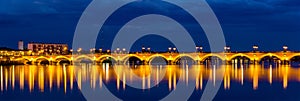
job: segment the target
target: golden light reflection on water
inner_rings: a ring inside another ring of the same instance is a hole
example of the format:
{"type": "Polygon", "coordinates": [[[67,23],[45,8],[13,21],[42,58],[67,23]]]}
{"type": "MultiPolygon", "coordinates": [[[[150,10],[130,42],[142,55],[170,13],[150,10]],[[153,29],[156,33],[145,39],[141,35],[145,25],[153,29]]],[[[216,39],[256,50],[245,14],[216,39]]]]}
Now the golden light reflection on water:
{"type": "Polygon", "coordinates": [[[240,67],[229,65],[218,67],[214,66],[211,68],[204,65],[186,66],[182,67],[171,65],[165,67],[161,66],[140,66],[136,69],[132,69],[127,66],[115,66],[115,71],[111,65],[104,64],[99,66],[92,65],[70,66],[32,66],[28,65],[24,66],[12,66],[8,67],[0,66],[0,88],[2,92],[18,88],[22,91],[27,89],[31,92],[36,91],[45,92],[45,88],[50,90],[63,88],[64,93],[74,89],[78,84],[78,90],[82,88],[82,83],[89,82],[92,89],[103,88],[103,83],[115,80],[117,89],[126,89],[126,85],[136,83],[135,77],[141,78],[141,88],[145,89],[153,87],[158,87],[158,83],[162,80],[167,80],[169,90],[176,90],[176,86],[177,80],[183,81],[187,86],[191,83],[195,83],[197,90],[202,90],[205,82],[209,77],[213,77],[213,83],[222,80],[224,89],[229,90],[233,82],[239,83],[242,87],[245,81],[252,83],[253,90],[259,89],[259,82],[267,82],[271,85],[274,83],[282,83],[282,88],[287,90],[289,82],[300,82],[300,69],[287,66],[279,66],[275,68],[271,66],[263,68],[259,65],[241,66],[240,67]],[[219,75],[222,68],[226,71],[223,76],[219,75]],[[77,85],[75,86],[75,81],[77,85]]]}

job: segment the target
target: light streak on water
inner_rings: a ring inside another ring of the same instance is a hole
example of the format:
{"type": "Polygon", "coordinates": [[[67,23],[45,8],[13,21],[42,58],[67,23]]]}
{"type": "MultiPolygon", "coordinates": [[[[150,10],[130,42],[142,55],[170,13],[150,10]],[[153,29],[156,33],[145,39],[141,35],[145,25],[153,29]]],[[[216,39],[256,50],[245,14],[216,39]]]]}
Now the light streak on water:
{"type": "Polygon", "coordinates": [[[110,71],[110,65],[90,66],[82,65],[82,67],[75,68],[72,66],[35,66],[28,65],[22,66],[0,67],[0,89],[2,93],[9,90],[16,90],[32,92],[36,91],[43,92],[50,91],[50,93],[54,89],[61,90],[66,93],[75,89],[76,86],[78,89],[82,89],[82,85],[87,82],[91,83],[91,88],[95,89],[99,88],[100,90],[104,86],[103,82],[104,80],[108,83],[115,79],[116,81],[117,89],[121,89],[126,90],[126,84],[135,83],[136,81],[132,76],[140,77],[140,81],[141,80],[139,84],[142,89],[148,89],[152,87],[162,87],[157,84],[161,81],[164,81],[168,90],[176,90],[177,84],[177,80],[184,82],[189,86],[188,84],[195,83],[197,90],[202,90],[204,82],[208,80],[209,77],[212,77],[214,83],[218,81],[223,79],[224,89],[229,91],[233,85],[232,82],[238,83],[242,86],[246,82],[252,83],[253,90],[259,89],[261,82],[269,82],[271,85],[275,83],[279,83],[282,85],[282,89],[287,89],[289,85],[289,82],[299,82],[300,68],[292,68],[288,66],[278,67],[274,67],[272,66],[264,68],[258,65],[246,66],[241,65],[240,67],[229,66],[225,66],[217,67],[215,65],[211,68],[204,65],[197,66],[181,67],[173,65],[165,66],[157,66],[153,67],[147,66],[137,66],[137,68],[125,70],[124,68],[129,68],[131,67],[117,66],[117,73],[116,77],[112,77],[112,67],[110,71]],[[224,78],[217,77],[217,75],[222,68],[225,68],[224,78]],[[163,71],[166,71],[165,75],[163,75],[163,71]],[[181,75],[183,79],[178,79],[181,75]]]}

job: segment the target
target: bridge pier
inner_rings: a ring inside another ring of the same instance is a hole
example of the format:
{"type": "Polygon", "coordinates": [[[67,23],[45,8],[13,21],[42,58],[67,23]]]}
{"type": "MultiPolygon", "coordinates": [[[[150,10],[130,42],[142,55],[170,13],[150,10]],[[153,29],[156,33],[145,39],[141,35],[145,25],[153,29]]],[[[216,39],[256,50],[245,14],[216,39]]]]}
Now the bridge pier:
{"type": "Polygon", "coordinates": [[[145,60],[143,60],[143,65],[149,65],[149,62],[145,60]]]}
{"type": "Polygon", "coordinates": [[[284,60],[282,64],[283,65],[290,65],[292,63],[290,61],[286,60],[284,60]]]}
{"type": "Polygon", "coordinates": [[[232,61],[230,60],[224,60],[224,63],[225,65],[232,64],[232,61]]]}
{"type": "Polygon", "coordinates": [[[196,65],[201,65],[201,61],[200,60],[196,60],[196,65]]]}
{"type": "Polygon", "coordinates": [[[49,61],[49,65],[53,65],[53,61],[49,61]]]}
{"type": "Polygon", "coordinates": [[[172,60],[168,60],[168,65],[174,65],[175,63],[174,64],[172,60]]]}
{"type": "Polygon", "coordinates": [[[36,64],[35,61],[31,61],[31,65],[35,65],[36,64]]]}
{"type": "Polygon", "coordinates": [[[256,65],[260,63],[256,60],[252,60],[251,64],[252,64],[256,65]]]}

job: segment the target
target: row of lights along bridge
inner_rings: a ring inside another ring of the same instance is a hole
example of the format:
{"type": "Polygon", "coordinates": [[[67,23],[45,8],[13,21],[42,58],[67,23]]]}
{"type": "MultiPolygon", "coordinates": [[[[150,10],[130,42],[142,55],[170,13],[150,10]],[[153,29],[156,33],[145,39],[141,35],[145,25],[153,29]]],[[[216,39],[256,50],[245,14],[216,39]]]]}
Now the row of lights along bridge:
{"type": "MultiPolygon", "coordinates": [[[[72,49],[70,49],[70,52],[73,53],[90,53],[88,52],[93,53],[93,52],[98,53],[115,53],[120,54],[131,53],[125,48],[117,48],[114,50],[103,50],[101,47],[98,51],[96,48],[90,49],[90,51],[85,51],[81,48],[80,48],[75,51],[72,49]]],[[[146,47],[142,46],[142,48],[141,52],[144,53],[153,53],[156,51],[152,51],[151,48],[152,47],[146,47]]],[[[168,47],[168,51],[166,51],[171,53],[175,52],[174,53],[178,52],[177,48],[175,47],[168,47]]],[[[204,52],[202,46],[198,46],[197,45],[195,53],[196,52],[204,52]]],[[[256,45],[255,45],[251,48],[253,48],[253,52],[259,52],[259,47],[256,45]]],[[[231,52],[231,47],[227,46],[224,47],[224,52],[231,52]]],[[[288,51],[288,46],[283,46],[283,51],[286,52],[288,51]]]]}

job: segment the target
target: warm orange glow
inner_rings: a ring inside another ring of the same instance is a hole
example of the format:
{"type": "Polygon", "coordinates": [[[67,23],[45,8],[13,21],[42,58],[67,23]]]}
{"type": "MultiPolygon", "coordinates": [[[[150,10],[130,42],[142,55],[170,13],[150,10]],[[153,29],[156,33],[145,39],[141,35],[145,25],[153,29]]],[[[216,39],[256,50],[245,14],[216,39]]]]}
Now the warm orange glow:
{"type": "Polygon", "coordinates": [[[29,68],[29,77],[28,75],[29,79],[28,77],[29,81],[28,79],[29,84],[29,88],[30,92],[33,91],[34,87],[34,83],[35,79],[34,77],[35,73],[33,72],[35,72],[35,68],[33,67],[31,68],[29,68]]]}
{"type": "Polygon", "coordinates": [[[288,78],[289,68],[288,67],[284,67],[283,70],[283,87],[285,90],[288,86],[288,78]]]}
{"type": "Polygon", "coordinates": [[[78,87],[80,90],[84,83],[89,83],[91,88],[95,88],[98,87],[98,82],[101,89],[103,85],[104,86],[102,81],[105,80],[109,82],[111,80],[117,80],[117,84],[118,89],[126,89],[126,84],[134,83],[135,79],[134,76],[139,78],[139,79],[142,84],[140,84],[143,89],[149,88],[152,86],[158,87],[159,85],[154,86],[161,80],[164,80],[168,85],[169,90],[174,90],[178,89],[177,83],[177,79],[182,82],[189,82],[186,80],[190,80],[189,84],[190,83],[196,83],[196,90],[202,90],[203,86],[203,82],[211,78],[213,79],[213,82],[224,80],[224,89],[228,90],[232,87],[232,83],[239,83],[243,86],[244,81],[253,83],[253,89],[256,90],[259,88],[259,81],[269,82],[271,85],[280,83],[284,89],[287,89],[289,82],[299,82],[300,68],[292,68],[288,66],[280,67],[274,67],[264,68],[258,65],[245,66],[241,66],[241,68],[237,68],[233,66],[227,65],[229,66],[213,67],[213,68],[201,66],[192,66],[187,68],[187,66],[183,66],[183,68],[174,65],[166,66],[167,67],[159,66],[154,67],[148,66],[142,66],[138,68],[132,69],[129,67],[124,66],[120,66],[116,67],[116,77],[110,77],[112,72],[114,72],[114,69],[109,70],[109,65],[104,65],[104,67],[98,66],[84,66],[76,68],[72,66],[49,66],[47,67],[41,66],[25,65],[27,66],[5,67],[0,66],[0,86],[1,91],[11,90],[11,89],[20,87],[20,90],[27,90],[28,87],[29,92],[38,90],[44,93],[49,86],[51,92],[53,87],[57,87],[59,91],[61,87],[66,93],[70,90],[72,90],[75,88],[73,82],[77,81],[78,87]],[[226,70],[223,78],[219,77],[220,70],[226,70]],[[166,77],[162,78],[164,70],[166,77]]]}
{"type": "Polygon", "coordinates": [[[253,88],[255,91],[258,87],[258,72],[259,72],[257,67],[255,65],[253,73],[253,88]]]}
{"type": "MultiPolygon", "coordinates": [[[[81,87],[82,79],[82,75],[81,70],[78,70],[77,76],[77,80],[78,88],[81,89],[82,85],[81,87]]],[[[101,78],[100,82],[102,82],[102,77],[99,78],[101,78]]],[[[101,76],[102,76],[102,75],[101,74],[101,76]]],[[[102,87],[102,84],[101,85],[102,87]]]]}
{"type": "Polygon", "coordinates": [[[50,66],[49,68],[48,66],[48,72],[49,82],[50,92],[52,90],[53,84],[53,79],[54,71],[54,67],[50,66]]]}
{"type": "Polygon", "coordinates": [[[173,78],[173,83],[174,91],[176,88],[177,83],[176,80],[176,73],[174,73],[173,78]]]}
{"type": "Polygon", "coordinates": [[[1,65],[1,78],[0,76],[1,82],[1,90],[2,92],[4,88],[3,85],[4,85],[3,82],[3,67],[1,65]]]}
{"type": "Polygon", "coordinates": [[[270,65],[269,74],[269,83],[272,84],[273,80],[272,81],[273,77],[273,73],[272,68],[270,65]]]}
{"type": "Polygon", "coordinates": [[[127,88],[126,87],[126,76],[124,72],[123,73],[123,89],[127,88]]]}
{"type": "Polygon", "coordinates": [[[67,76],[66,67],[64,65],[63,70],[63,78],[64,82],[63,80],[64,86],[64,91],[66,94],[67,90],[67,76]]]}
{"type": "Polygon", "coordinates": [[[39,76],[38,74],[38,80],[39,90],[42,92],[44,92],[44,69],[43,68],[39,68],[39,73],[38,71],[39,76]]]}
{"type": "Polygon", "coordinates": [[[71,76],[69,76],[70,80],[69,79],[70,85],[70,89],[72,90],[73,89],[74,75],[74,67],[69,67],[69,73],[67,73],[71,76]]]}
{"type": "Polygon", "coordinates": [[[12,89],[16,88],[15,87],[15,66],[13,66],[12,69],[11,79],[13,79],[11,81],[12,85],[12,89]]]}
{"type": "MultiPolygon", "coordinates": [[[[25,67],[22,67],[18,70],[20,70],[19,74],[20,72],[19,76],[19,80],[20,88],[22,90],[24,90],[25,77],[24,68],[25,67]]],[[[2,73],[2,67],[1,69],[1,73],[2,73]]],[[[3,75],[1,75],[1,76],[2,76],[3,75]]],[[[2,77],[1,78],[2,80],[2,77]]]]}

